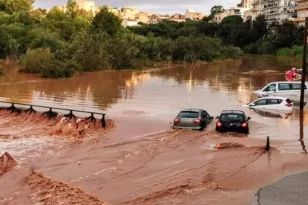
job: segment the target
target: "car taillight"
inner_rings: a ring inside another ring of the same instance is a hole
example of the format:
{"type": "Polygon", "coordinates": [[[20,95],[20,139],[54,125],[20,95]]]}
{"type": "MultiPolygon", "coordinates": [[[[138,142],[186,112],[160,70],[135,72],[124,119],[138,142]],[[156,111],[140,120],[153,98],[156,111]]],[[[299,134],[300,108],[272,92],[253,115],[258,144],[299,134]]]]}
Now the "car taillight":
{"type": "Polygon", "coordinates": [[[179,120],[178,118],[174,120],[174,124],[176,124],[180,123],[180,118],[179,120]]]}
{"type": "Polygon", "coordinates": [[[285,104],[285,106],[290,107],[292,107],[293,104],[289,103],[287,104],[285,104]]]}
{"type": "Polygon", "coordinates": [[[193,121],[195,124],[200,124],[202,122],[200,120],[196,119],[193,121]]]}
{"type": "Polygon", "coordinates": [[[221,127],[222,125],[222,123],[220,122],[218,122],[216,123],[218,127],[221,127]]]}
{"type": "Polygon", "coordinates": [[[242,127],[247,127],[247,123],[245,122],[246,123],[242,123],[242,127]]]}

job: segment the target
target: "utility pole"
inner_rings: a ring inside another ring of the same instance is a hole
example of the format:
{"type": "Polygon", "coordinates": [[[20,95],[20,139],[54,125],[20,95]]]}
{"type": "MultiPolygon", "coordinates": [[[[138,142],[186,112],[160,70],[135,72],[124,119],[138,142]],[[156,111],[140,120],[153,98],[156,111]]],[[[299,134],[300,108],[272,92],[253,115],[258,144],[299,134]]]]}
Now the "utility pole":
{"type": "Polygon", "coordinates": [[[305,20],[305,21],[304,40],[302,62],[302,72],[301,87],[300,104],[300,140],[303,140],[304,136],[304,123],[303,125],[304,117],[304,98],[305,86],[306,70],[307,58],[306,60],[307,46],[307,37],[308,21],[308,17],[306,17],[305,20]]]}

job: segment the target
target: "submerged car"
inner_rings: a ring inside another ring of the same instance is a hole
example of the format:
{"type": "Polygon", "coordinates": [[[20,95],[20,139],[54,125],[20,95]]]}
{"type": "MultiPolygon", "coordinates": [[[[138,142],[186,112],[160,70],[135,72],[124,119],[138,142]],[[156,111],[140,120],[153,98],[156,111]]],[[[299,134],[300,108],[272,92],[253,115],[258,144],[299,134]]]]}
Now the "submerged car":
{"type": "MultiPolygon", "coordinates": [[[[254,91],[254,93],[264,97],[271,95],[272,96],[283,96],[288,95],[286,96],[295,95],[300,95],[301,89],[301,82],[299,81],[289,82],[291,81],[282,81],[278,82],[273,82],[267,85],[263,88],[259,90],[254,91]]],[[[308,91],[307,86],[308,88],[308,83],[305,83],[304,88],[305,93],[307,93],[308,91]]]]}
{"type": "Polygon", "coordinates": [[[174,120],[173,127],[175,129],[186,129],[201,130],[203,129],[209,124],[213,121],[214,117],[210,116],[205,110],[199,109],[185,109],[180,112],[174,120]]]}
{"type": "Polygon", "coordinates": [[[237,110],[226,110],[222,111],[220,116],[217,117],[218,121],[216,123],[216,131],[221,132],[235,132],[239,133],[248,134],[249,132],[249,125],[248,121],[252,118],[248,117],[246,117],[246,115],[243,111],[237,110]]]}
{"type": "Polygon", "coordinates": [[[270,97],[266,97],[260,98],[251,103],[243,106],[245,106],[251,108],[249,109],[267,110],[283,110],[292,111],[294,107],[293,100],[292,102],[289,98],[283,97],[274,96],[270,97]]]}

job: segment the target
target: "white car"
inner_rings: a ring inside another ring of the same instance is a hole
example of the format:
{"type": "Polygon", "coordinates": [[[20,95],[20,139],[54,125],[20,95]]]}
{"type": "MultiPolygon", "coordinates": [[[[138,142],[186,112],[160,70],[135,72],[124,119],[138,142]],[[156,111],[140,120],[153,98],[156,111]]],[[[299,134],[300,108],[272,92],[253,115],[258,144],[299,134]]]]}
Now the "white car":
{"type": "Polygon", "coordinates": [[[264,110],[266,109],[271,110],[280,110],[293,111],[294,105],[294,104],[289,98],[274,96],[270,97],[266,97],[260,98],[251,103],[243,106],[248,107],[251,109],[264,110]]]}
{"type": "MultiPolygon", "coordinates": [[[[301,91],[301,82],[299,81],[291,81],[293,82],[287,81],[281,81],[279,82],[273,82],[267,85],[263,88],[259,90],[254,91],[254,93],[258,94],[258,95],[263,97],[272,95],[277,96],[288,96],[294,95],[299,96],[301,91]]],[[[307,88],[308,86],[306,82],[304,90],[306,94],[308,92],[307,88]]]]}

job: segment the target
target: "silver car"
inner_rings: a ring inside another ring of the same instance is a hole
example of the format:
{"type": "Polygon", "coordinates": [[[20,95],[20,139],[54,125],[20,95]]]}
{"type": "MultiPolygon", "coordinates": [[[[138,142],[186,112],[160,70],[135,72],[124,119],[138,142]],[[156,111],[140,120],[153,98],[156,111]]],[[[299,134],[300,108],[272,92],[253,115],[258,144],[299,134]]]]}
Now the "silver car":
{"type": "Polygon", "coordinates": [[[199,109],[185,109],[180,112],[174,120],[173,127],[175,129],[187,129],[202,130],[209,124],[213,121],[214,117],[209,115],[205,110],[199,109]]]}

